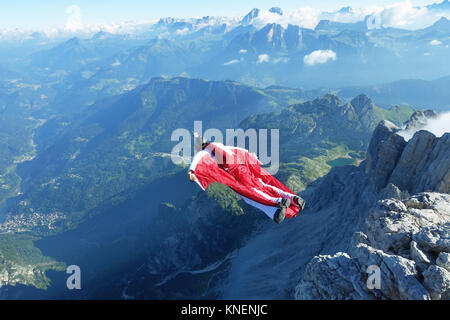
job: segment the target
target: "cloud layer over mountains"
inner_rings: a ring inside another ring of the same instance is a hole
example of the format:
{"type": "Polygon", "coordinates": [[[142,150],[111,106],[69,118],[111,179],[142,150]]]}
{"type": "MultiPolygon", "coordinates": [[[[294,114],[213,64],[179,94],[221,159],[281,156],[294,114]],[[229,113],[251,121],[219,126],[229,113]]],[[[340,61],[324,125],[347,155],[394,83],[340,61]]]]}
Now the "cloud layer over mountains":
{"type": "MultiPolygon", "coordinates": [[[[257,28],[261,28],[270,23],[275,23],[286,27],[290,24],[312,29],[316,27],[320,20],[328,20],[338,22],[349,22],[366,21],[368,28],[395,27],[409,29],[418,29],[431,25],[442,17],[450,18],[450,3],[446,0],[437,4],[419,7],[414,6],[410,0],[406,0],[383,6],[368,5],[356,8],[346,7],[334,12],[327,12],[311,6],[305,6],[289,11],[284,11],[279,8],[272,8],[268,10],[253,9],[250,18],[246,15],[231,17],[208,17],[204,19],[197,17],[190,19],[176,19],[180,21],[194,23],[199,29],[209,25],[220,25],[224,24],[230,27],[236,26],[245,19],[257,28]]],[[[142,21],[125,21],[110,23],[82,24],[83,8],[77,5],[71,5],[65,10],[68,16],[65,26],[60,28],[49,28],[40,30],[0,29],[0,38],[13,35],[18,36],[36,31],[42,32],[49,36],[64,36],[96,33],[102,31],[115,34],[123,34],[144,32],[158,22],[150,20],[142,21]]],[[[185,33],[189,33],[190,29],[184,29],[185,33]]]]}
{"type": "Polygon", "coordinates": [[[441,137],[445,133],[450,131],[450,112],[446,112],[441,114],[434,118],[424,118],[424,122],[417,124],[419,125],[414,125],[399,132],[399,134],[405,138],[408,142],[412,137],[414,133],[420,130],[424,130],[428,131],[432,133],[437,137],[441,137]]]}

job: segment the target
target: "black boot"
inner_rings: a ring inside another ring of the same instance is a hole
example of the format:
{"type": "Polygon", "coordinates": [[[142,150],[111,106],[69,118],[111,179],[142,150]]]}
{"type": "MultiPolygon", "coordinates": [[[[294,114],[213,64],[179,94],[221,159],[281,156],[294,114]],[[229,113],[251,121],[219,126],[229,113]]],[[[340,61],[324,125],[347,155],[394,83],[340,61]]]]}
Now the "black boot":
{"type": "Polygon", "coordinates": [[[302,198],[298,196],[295,196],[294,199],[294,203],[295,203],[300,207],[300,211],[301,209],[302,211],[305,206],[305,200],[302,198]]]}
{"type": "Polygon", "coordinates": [[[280,224],[285,218],[285,207],[282,207],[275,212],[273,220],[278,224],[280,224]]]}
{"type": "Polygon", "coordinates": [[[278,204],[278,207],[281,208],[288,208],[290,206],[291,202],[289,198],[282,198],[278,204]]]}
{"type": "Polygon", "coordinates": [[[275,212],[274,217],[274,221],[279,224],[285,219],[285,211],[290,205],[290,199],[286,198],[282,198],[278,204],[279,209],[275,212]]]}

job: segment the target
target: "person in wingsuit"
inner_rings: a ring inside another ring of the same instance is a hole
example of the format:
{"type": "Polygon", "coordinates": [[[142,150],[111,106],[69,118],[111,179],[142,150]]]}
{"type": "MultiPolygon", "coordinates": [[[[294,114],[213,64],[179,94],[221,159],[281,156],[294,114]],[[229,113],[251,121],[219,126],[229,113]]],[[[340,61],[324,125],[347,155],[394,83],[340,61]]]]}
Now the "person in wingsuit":
{"type": "Polygon", "coordinates": [[[214,142],[206,142],[197,136],[196,149],[201,150],[195,154],[188,171],[188,177],[191,182],[197,182],[200,187],[204,190],[213,182],[217,182],[226,185],[241,196],[245,202],[261,210],[277,223],[281,223],[285,218],[289,218],[297,216],[298,212],[303,209],[305,205],[305,201],[266,171],[261,165],[255,154],[251,154],[246,150],[238,147],[226,146],[220,143],[214,142]]]}

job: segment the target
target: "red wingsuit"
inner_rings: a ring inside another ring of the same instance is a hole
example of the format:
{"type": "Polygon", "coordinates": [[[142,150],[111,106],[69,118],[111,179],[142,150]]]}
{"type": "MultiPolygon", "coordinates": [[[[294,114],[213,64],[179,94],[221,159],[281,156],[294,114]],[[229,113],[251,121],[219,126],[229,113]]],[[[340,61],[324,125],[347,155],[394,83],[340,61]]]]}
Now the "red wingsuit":
{"type": "Polygon", "coordinates": [[[212,182],[218,182],[226,185],[240,195],[248,203],[265,212],[269,217],[273,218],[273,215],[278,208],[279,201],[283,198],[287,198],[291,199],[291,204],[289,208],[286,208],[285,215],[289,218],[297,215],[300,209],[300,207],[294,203],[293,199],[296,194],[262,168],[258,159],[246,150],[241,148],[225,146],[219,143],[209,143],[206,148],[196,154],[189,169],[192,170],[198,184],[204,191],[212,182]]]}

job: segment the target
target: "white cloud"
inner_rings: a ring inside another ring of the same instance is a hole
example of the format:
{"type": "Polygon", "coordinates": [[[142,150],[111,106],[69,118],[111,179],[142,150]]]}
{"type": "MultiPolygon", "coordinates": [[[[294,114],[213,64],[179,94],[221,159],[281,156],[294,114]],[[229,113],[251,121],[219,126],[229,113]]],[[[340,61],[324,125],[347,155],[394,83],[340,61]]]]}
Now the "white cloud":
{"type": "Polygon", "coordinates": [[[430,25],[443,16],[450,18],[450,12],[436,12],[429,10],[424,6],[416,6],[410,0],[396,2],[385,6],[375,5],[368,5],[361,7],[352,7],[350,10],[342,12],[338,11],[331,12],[323,11],[315,7],[307,6],[291,11],[285,11],[282,16],[262,9],[254,22],[254,27],[261,28],[270,23],[276,23],[281,25],[286,28],[288,24],[297,25],[306,28],[314,29],[320,20],[328,20],[348,23],[362,21],[369,15],[368,28],[393,27],[398,27],[408,29],[419,29],[430,25]]]}
{"type": "Polygon", "coordinates": [[[270,23],[274,23],[279,24],[286,28],[289,24],[298,25],[302,27],[313,29],[319,23],[321,11],[318,9],[307,6],[302,8],[297,9],[291,12],[285,12],[280,16],[279,14],[265,10],[261,10],[258,17],[255,19],[253,23],[257,28],[261,28],[270,23]]]}
{"type": "Polygon", "coordinates": [[[291,19],[293,23],[294,24],[299,25],[305,28],[307,28],[314,29],[320,21],[320,17],[321,11],[317,9],[307,6],[305,7],[304,7],[294,11],[291,15],[291,19]]]}
{"type": "Polygon", "coordinates": [[[437,117],[439,118],[429,120],[426,125],[422,128],[422,130],[426,130],[431,132],[438,137],[440,137],[445,133],[450,132],[450,112],[449,112],[441,114],[437,117]]]}
{"type": "Polygon", "coordinates": [[[305,55],[303,60],[304,60],[305,65],[309,66],[313,66],[313,65],[326,63],[326,62],[331,60],[334,61],[336,60],[336,53],[332,50],[316,50],[307,55],[305,55]]]}
{"type": "Polygon", "coordinates": [[[337,11],[333,12],[321,12],[320,19],[330,20],[333,21],[347,23],[351,23],[363,20],[367,16],[372,14],[381,9],[375,6],[368,6],[361,8],[352,8],[347,12],[341,12],[337,11]]]}
{"type": "Polygon", "coordinates": [[[227,62],[223,63],[223,66],[227,66],[239,63],[242,61],[237,59],[236,59],[232,59],[234,60],[231,60],[227,62]]]}
{"type": "Polygon", "coordinates": [[[442,43],[441,41],[437,40],[433,40],[429,42],[429,44],[434,46],[441,45],[442,43]]]}
{"type": "Polygon", "coordinates": [[[267,54],[262,54],[258,56],[258,60],[257,63],[260,64],[264,63],[269,62],[270,58],[271,57],[267,54]]]}
{"type": "Polygon", "coordinates": [[[246,49],[243,49],[239,50],[240,55],[241,54],[243,54],[247,53],[247,50],[246,49]]]}
{"type": "Polygon", "coordinates": [[[81,22],[81,10],[79,6],[75,5],[69,5],[71,6],[67,7],[66,12],[69,16],[66,22],[66,28],[68,31],[75,32],[80,30],[84,27],[83,26],[81,22]]]}
{"type": "Polygon", "coordinates": [[[424,130],[428,131],[432,133],[437,137],[441,137],[445,133],[450,132],[450,112],[445,113],[441,114],[436,118],[432,119],[427,119],[426,124],[411,128],[408,130],[402,130],[397,133],[404,137],[406,141],[410,140],[416,132],[420,130],[424,130]]]}

